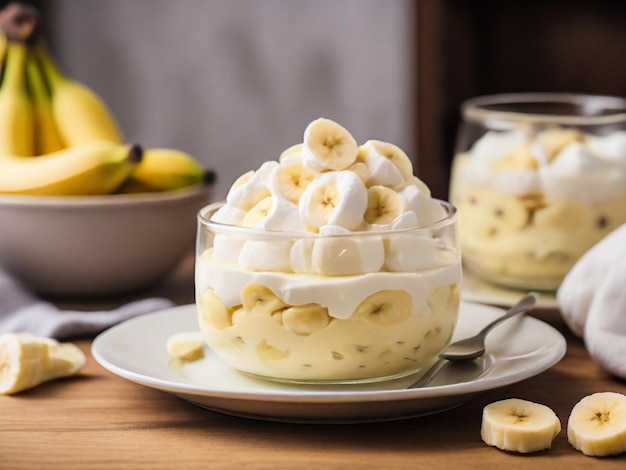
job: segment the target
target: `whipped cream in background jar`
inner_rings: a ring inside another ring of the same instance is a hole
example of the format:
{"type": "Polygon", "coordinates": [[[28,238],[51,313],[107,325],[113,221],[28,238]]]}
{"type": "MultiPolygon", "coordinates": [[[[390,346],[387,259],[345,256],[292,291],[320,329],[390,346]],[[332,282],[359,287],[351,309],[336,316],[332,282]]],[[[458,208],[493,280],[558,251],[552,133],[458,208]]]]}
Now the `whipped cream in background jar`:
{"type": "Polygon", "coordinates": [[[450,201],[458,208],[460,237],[464,267],[485,280],[508,287],[524,289],[556,290],[569,270],[585,252],[611,231],[626,221],[626,99],[615,97],[544,93],[530,94],[506,94],[480,97],[468,100],[462,106],[462,122],[457,140],[450,185],[450,201]]]}
{"type": "Polygon", "coordinates": [[[307,126],[302,143],[287,149],[277,161],[270,161],[241,176],[232,186],[225,200],[200,210],[196,264],[196,291],[199,325],[211,350],[235,369],[262,378],[293,383],[355,383],[385,380],[412,374],[431,364],[437,355],[450,341],[458,319],[461,273],[456,209],[449,203],[431,198],[429,188],[412,173],[411,161],[402,150],[390,143],[371,140],[359,146],[347,130],[329,119],[317,119],[307,126]]]}

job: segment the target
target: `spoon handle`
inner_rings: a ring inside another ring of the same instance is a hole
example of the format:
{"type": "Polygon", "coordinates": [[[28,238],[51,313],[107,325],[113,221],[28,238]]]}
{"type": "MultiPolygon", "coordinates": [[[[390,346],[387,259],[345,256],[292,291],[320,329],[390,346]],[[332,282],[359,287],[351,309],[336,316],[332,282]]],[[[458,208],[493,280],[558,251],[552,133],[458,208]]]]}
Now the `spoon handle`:
{"type": "MultiPolygon", "coordinates": [[[[476,335],[476,339],[480,338],[480,339],[484,340],[488,332],[499,323],[513,316],[531,309],[535,304],[537,297],[537,293],[529,293],[513,306],[503,315],[497,318],[487,325],[476,335]]],[[[408,388],[418,388],[423,387],[432,381],[450,362],[448,359],[440,357],[420,379],[408,388]]]]}
{"type": "Polygon", "coordinates": [[[487,335],[488,332],[501,322],[513,316],[531,309],[534,305],[537,299],[537,293],[529,293],[513,306],[503,315],[497,318],[485,326],[476,336],[483,338],[487,335]]]}
{"type": "Polygon", "coordinates": [[[421,378],[408,388],[421,388],[429,383],[451,362],[443,358],[439,358],[428,370],[421,378]]]}

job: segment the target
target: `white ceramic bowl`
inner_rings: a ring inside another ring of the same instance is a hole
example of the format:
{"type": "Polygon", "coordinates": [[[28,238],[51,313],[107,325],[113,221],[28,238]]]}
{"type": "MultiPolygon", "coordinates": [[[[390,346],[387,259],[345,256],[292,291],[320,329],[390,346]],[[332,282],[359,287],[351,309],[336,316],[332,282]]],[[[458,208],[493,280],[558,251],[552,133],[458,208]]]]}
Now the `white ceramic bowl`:
{"type": "Polygon", "coordinates": [[[210,185],[199,185],[175,191],[139,194],[126,194],[99,196],[61,197],[0,195],[0,266],[36,293],[58,296],[89,296],[127,293],[148,287],[168,274],[185,255],[192,252],[196,233],[196,217],[198,210],[210,200],[210,185]]]}

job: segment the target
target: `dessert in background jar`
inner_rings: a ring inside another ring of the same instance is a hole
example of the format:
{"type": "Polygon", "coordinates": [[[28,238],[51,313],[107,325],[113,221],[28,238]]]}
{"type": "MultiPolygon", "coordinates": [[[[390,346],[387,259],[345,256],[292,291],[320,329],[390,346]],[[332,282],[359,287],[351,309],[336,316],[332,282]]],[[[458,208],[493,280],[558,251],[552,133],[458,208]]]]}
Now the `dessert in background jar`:
{"type": "Polygon", "coordinates": [[[620,98],[554,94],[520,94],[482,97],[467,101],[462,107],[463,121],[457,144],[457,153],[454,160],[450,188],[450,200],[459,210],[460,237],[465,267],[487,280],[510,287],[546,290],[554,290],[581,255],[607,234],[626,221],[626,100],[620,98]]]}
{"type": "Polygon", "coordinates": [[[319,382],[344,383],[381,380],[412,374],[430,363],[450,341],[458,318],[461,273],[455,208],[448,203],[431,198],[429,188],[414,175],[410,158],[394,144],[371,140],[359,145],[348,130],[332,120],[320,118],[307,125],[302,141],[284,151],[276,161],[269,161],[235,180],[225,200],[200,211],[196,267],[196,290],[199,325],[211,349],[228,364],[241,371],[273,380],[310,383],[319,382]]]}

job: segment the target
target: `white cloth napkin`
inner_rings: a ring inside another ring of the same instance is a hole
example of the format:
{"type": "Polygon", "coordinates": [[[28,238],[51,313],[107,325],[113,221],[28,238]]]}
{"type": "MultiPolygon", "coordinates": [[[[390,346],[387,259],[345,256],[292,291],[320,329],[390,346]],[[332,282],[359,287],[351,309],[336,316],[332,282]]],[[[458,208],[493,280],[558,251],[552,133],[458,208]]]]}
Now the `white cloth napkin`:
{"type": "Polygon", "coordinates": [[[89,312],[60,310],[53,305],[38,298],[0,268],[0,334],[14,332],[29,332],[36,335],[59,339],[63,339],[80,336],[92,336],[117,323],[133,317],[173,306],[174,302],[164,298],[150,298],[131,302],[110,311],[99,311],[89,312]]]}
{"type": "Polygon", "coordinates": [[[611,374],[626,379],[626,223],[609,234],[582,256],[565,278],[557,292],[557,301],[565,321],[574,334],[584,339],[586,348],[592,358],[601,366],[611,374]]]}

